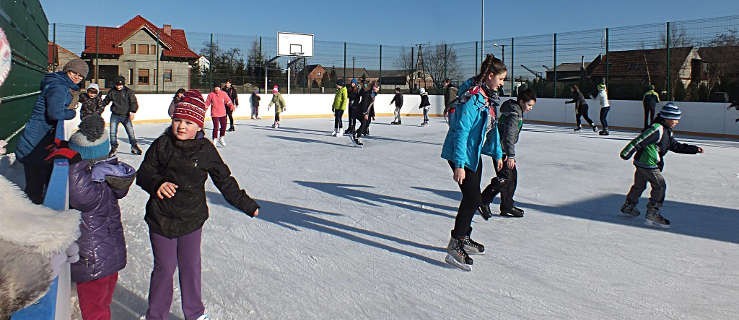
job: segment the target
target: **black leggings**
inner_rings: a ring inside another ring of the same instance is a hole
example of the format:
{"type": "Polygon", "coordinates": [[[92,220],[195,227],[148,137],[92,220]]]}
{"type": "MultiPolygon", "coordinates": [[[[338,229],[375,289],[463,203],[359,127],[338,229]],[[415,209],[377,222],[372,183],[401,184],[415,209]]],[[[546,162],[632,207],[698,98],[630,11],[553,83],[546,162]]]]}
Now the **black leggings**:
{"type": "Polygon", "coordinates": [[[234,126],[233,112],[227,105],[226,110],[226,112],[229,120],[230,126],[232,129],[234,126]]]}
{"type": "Polygon", "coordinates": [[[610,107],[602,107],[600,110],[600,119],[603,129],[603,130],[607,130],[608,128],[607,116],[610,110],[610,107]]]}
{"type": "Polygon", "coordinates": [[[583,117],[587,122],[589,124],[592,126],[594,125],[594,122],[590,119],[588,114],[589,106],[585,104],[581,106],[581,107],[577,109],[576,118],[576,122],[578,127],[582,126],[581,125],[581,117],[583,117]]]}
{"type": "MultiPolygon", "coordinates": [[[[462,197],[455,220],[455,225],[451,236],[458,239],[470,235],[471,231],[471,225],[473,217],[481,201],[480,183],[483,169],[482,159],[478,159],[478,167],[476,171],[473,171],[466,167],[464,168],[465,172],[465,178],[462,184],[459,186],[462,193],[462,197]]],[[[450,160],[449,163],[450,167],[454,170],[454,165],[450,160]]]]}
{"type": "Polygon", "coordinates": [[[335,110],[335,123],[334,128],[338,130],[338,129],[343,128],[343,123],[342,119],[344,111],[345,110],[335,110]]]}
{"type": "Polygon", "coordinates": [[[651,123],[654,118],[655,114],[655,106],[644,106],[644,129],[648,128],[649,124],[651,123]]]}
{"type": "Polygon", "coordinates": [[[277,112],[276,110],[274,120],[275,122],[279,122],[280,120],[280,112],[277,112]]]}
{"type": "Polygon", "coordinates": [[[482,193],[481,200],[484,203],[491,203],[496,195],[500,193],[501,197],[500,210],[505,210],[513,208],[514,204],[513,198],[517,185],[517,168],[508,169],[504,162],[503,168],[499,171],[496,172],[496,177],[505,179],[507,181],[501,186],[491,180],[491,184],[486,187],[482,193]]]}

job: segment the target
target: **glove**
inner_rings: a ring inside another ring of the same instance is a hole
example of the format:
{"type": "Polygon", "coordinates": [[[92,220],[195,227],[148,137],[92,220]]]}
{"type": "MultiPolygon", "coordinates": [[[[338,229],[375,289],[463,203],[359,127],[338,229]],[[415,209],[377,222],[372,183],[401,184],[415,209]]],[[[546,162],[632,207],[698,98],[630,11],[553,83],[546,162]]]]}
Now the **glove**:
{"type": "Polygon", "coordinates": [[[60,140],[55,137],[54,143],[46,147],[46,149],[49,153],[44,159],[45,161],[52,162],[56,159],[67,159],[70,165],[71,164],[78,162],[82,160],[78,152],[73,150],[69,148],[67,141],[60,140]]]}
{"type": "Polygon", "coordinates": [[[61,270],[62,266],[68,263],[74,263],[79,261],[79,247],[77,243],[73,242],[69,247],[62,252],[59,252],[51,256],[50,260],[50,264],[54,278],[58,275],[61,270]]]}

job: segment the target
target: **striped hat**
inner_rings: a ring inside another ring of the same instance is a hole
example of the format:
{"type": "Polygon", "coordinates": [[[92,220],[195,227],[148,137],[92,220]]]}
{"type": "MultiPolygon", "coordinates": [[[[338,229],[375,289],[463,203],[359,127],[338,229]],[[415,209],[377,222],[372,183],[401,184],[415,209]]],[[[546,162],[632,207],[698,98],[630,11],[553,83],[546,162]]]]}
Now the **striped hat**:
{"type": "Polygon", "coordinates": [[[178,102],[172,117],[173,118],[188,120],[195,122],[201,129],[204,125],[204,120],[206,108],[202,95],[198,90],[192,89],[185,92],[184,96],[180,102],[178,102]]]}
{"type": "Polygon", "coordinates": [[[669,102],[662,107],[659,113],[659,116],[664,119],[677,120],[681,118],[682,113],[678,106],[674,104],[671,102],[669,102]]]}

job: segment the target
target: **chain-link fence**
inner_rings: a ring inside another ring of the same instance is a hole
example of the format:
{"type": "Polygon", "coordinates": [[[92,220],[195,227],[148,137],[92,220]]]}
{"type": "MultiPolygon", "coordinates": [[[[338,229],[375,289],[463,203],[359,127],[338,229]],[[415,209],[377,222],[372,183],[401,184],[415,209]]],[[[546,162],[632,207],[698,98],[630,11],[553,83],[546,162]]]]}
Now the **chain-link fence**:
{"type": "Polygon", "coordinates": [[[639,99],[651,85],[666,99],[690,101],[725,101],[739,98],[739,63],[735,57],[739,50],[739,15],[715,18],[580,31],[459,43],[419,43],[397,46],[315,40],[313,57],[276,57],[277,41],[275,37],[189,32],[173,29],[170,25],[157,26],[138,16],[119,28],[56,24],[50,24],[50,40],[61,47],[50,62],[50,70],[64,64],[65,53],[79,56],[91,62],[90,80],[109,87],[113,77],[124,76],[128,85],[140,92],[173,92],[181,87],[197,88],[205,91],[228,80],[242,92],[270,89],[276,85],[293,93],[314,93],[331,92],[337,79],[352,80],[366,83],[379,82],[384,91],[398,87],[408,93],[423,87],[432,92],[440,92],[443,80],[448,77],[454,83],[459,83],[476,74],[482,59],[481,52],[492,53],[503,60],[508,68],[507,83],[502,89],[505,94],[515,95],[522,87],[532,87],[540,97],[569,97],[571,85],[578,85],[585,94],[592,94],[597,84],[606,83],[610,97],[616,99],[639,99]]]}

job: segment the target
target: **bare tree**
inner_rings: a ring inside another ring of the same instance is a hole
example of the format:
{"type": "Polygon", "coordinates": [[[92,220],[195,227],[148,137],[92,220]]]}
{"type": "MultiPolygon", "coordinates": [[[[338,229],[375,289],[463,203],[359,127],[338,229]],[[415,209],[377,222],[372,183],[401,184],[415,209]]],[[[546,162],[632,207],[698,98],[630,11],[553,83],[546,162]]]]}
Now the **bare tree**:
{"type": "MultiPolygon", "coordinates": [[[[693,40],[688,36],[686,28],[678,25],[672,24],[670,27],[670,35],[669,44],[670,48],[689,47],[693,45],[693,40]]],[[[666,48],[667,42],[667,37],[665,32],[660,33],[660,39],[658,43],[658,48],[666,48]]]]}
{"type": "Polygon", "coordinates": [[[424,55],[424,72],[428,73],[432,78],[435,87],[439,88],[443,86],[443,80],[446,78],[455,79],[459,78],[459,67],[456,53],[453,47],[443,43],[433,46],[428,46],[424,48],[423,57],[424,55]]]}

